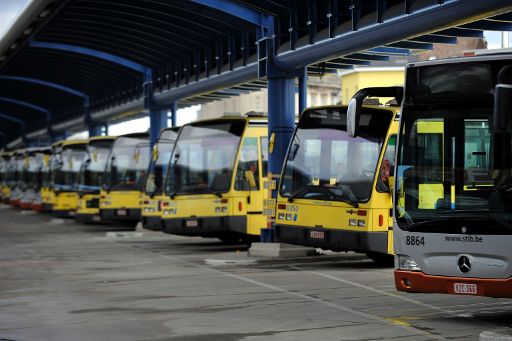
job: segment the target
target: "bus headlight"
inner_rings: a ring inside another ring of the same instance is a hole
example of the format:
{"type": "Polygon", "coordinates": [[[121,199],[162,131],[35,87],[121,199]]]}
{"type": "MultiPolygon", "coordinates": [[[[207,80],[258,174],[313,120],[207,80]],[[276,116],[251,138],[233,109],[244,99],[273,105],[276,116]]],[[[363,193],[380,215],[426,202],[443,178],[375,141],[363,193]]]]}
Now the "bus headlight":
{"type": "Polygon", "coordinates": [[[401,255],[399,254],[395,256],[396,266],[397,270],[416,271],[421,271],[420,267],[418,266],[416,262],[406,255],[401,255]]]}

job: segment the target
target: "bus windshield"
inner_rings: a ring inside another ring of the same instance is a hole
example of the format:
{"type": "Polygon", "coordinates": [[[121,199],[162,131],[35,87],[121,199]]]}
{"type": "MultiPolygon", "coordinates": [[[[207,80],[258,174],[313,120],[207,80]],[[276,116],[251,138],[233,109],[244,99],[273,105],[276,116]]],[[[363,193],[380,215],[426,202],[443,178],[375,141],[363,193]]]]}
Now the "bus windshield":
{"type": "Polygon", "coordinates": [[[25,183],[24,181],[24,177],[26,168],[25,163],[25,159],[24,155],[17,155],[16,157],[15,170],[15,175],[16,187],[20,188],[24,188],[25,183]]]}
{"type": "Polygon", "coordinates": [[[4,185],[7,183],[8,179],[8,158],[6,157],[1,157],[0,160],[0,182],[3,186],[4,185]]]}
{"type": "Polygon", "coordinates": [[[163,191],[163,185],[165,178],[166,171],[177,137],[177,132],[172,130],[164,130],[156,143],[155,147],[149,168],[149,173],[147,177],[145,188],[145,193],[150,195],[161,194],[163,191]]]}
{"type": "Polygon", "coordinates": [[[392,116],[392,112],[387,110],[381,112],[366,110],[362,112],[360,120],[360,132],[357,138],[350,138],[346,131],[346,107],[335,107],[326,109],[312,109],[304,112],[300,120],[288,153],[281,184],[280,193],[282,197],[340,201],[344,201],[355,205],[359,202],[365,202],[369,200],[372,190],[373,183],[381,148],[384,142],[392,116]]]}
{"type": "Polygon", "coordinates": [[[138,191],[142,191],[143,189],[150,158],[150,150],[148,141],[144,138],[126,137],[118,137],[112,147],[112,151],[106,165],[105,174],[105,184],[109,190],[124,191],[134,190],[138,191]]]}
{"type": "Polygon", "coordinates": [[[42,172],[42,186],[46,188],[50,188],[51,186],[52,179],[51,170],[51,164],[53,159],[53,155],[51,153],[45,160],[43,163],[42,172]]]}
{"type": "Polygon", "coordinates": [[[78,174],[83,163],[86,157],[86,152],[85,145],[64,147],[61,152],[60,159],[55,166],[54,183],[55,189],[66,190],[74,190],[75,187],[78,181],[78,174]]]}
{"type": "Polygon", "coordinates": [[[41,173],[43,165],[44,159],[44,154],[40,152],[35,152],[37,153],[30,154],[28,158],[27,177],[27,184],[30,188],[37,189],[41,186],[42,179],[41,177],[42,173],[41,173]]]}
{"type": "Polygon", "coordinates": [[[172,196],[176,194],[187,193],[206,193],[211,192],[220,193],[229,191],[237,153],[246,122],[241,120],[233,121],[224,120],[187,125],[182,128],[171,157],[166,184],[166,193],[172,196]]]}
{"type": "Polygon", "coordinates": [[[399,141],[395,202],[398,226],[404,229],[431,232],[450,233],[456,227],[460,233],[460,226],[455,227],[454,220],[467,228],[473,228],[472,233],[491,233],[504,228],[512,228],[512,199],[511,140],[510,133],[494,136],[490,130],[489,116],[493,116],[489,107],[481,109],[473,108],[443,110],[439,109],[426,111],[412,110],[404,110],[399,141]],[[488,221],[482,225],[482,219],[488,221]]]}
{"type": "Polygon", "coordinates": [[[101,140],[97,141],[91,141],[87,147],[88,159],[84,164],[80,172],[79,190],[84,191],[94,190],[98,191],[103,181],[103,177],[113,141],[109,140],[101,140]]]}
{"type": "Polygon", "coordinates": [[[16,177],[17,161],[16,156],[13,155],[8,161],[6,165],[6,173],[7,171],[6,178],[6,183],[11,187],[16,185],[16,177]]]}

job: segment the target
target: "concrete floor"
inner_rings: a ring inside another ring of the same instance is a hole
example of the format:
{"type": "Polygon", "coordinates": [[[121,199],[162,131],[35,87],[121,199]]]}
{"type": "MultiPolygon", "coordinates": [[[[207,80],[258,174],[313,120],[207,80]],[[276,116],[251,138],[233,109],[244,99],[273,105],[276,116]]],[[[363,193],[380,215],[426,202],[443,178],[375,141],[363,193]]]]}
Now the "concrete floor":
{"type": "Polygon", "coordinates": [[[3,206],[0,210],[0,340],[221,340],[225,341],[246,340],[477,340],[481,332],[512,327],[512,300],[441,295],[406,294],[395,291],[392,279],[392,269],[376,268],[371,261],[354,254],[326,256],[287,260],[265,260],[248,265],[211,266],[223,260],[240,261],[248,260],[243,246],[228,246],[214,240],[179,237],[144,231],[143,237],[106,237],[105,232],[113,229],[108,226],[83,225],[70,221],[53,220],[49,215],[25,213],[3,206]]]}

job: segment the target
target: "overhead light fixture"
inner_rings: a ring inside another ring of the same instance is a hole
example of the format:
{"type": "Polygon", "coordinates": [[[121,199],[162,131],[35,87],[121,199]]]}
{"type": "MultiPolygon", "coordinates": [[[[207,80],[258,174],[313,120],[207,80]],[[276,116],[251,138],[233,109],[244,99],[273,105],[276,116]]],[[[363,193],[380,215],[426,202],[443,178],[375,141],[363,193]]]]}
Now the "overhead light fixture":
{"type": "Polygon", "coordinates": [[[20,44],[16,42],[14,43],[9,47],[13,50],[16,49],[19,45],[20,44]]]}
{"type": "Polygon", "coordinates": [[[33,32],[33,28],[31,27],[27,28],[27,29],[23,31],[23,34],[28,36],[29,35],[33,32]]]}
{"type": "Polygon", "coordinates": [[[39,15],[40,18],[44,18],[48,16],[51,12],[51,10],[47,8],[48,9],[44,9],[39,15]]]}

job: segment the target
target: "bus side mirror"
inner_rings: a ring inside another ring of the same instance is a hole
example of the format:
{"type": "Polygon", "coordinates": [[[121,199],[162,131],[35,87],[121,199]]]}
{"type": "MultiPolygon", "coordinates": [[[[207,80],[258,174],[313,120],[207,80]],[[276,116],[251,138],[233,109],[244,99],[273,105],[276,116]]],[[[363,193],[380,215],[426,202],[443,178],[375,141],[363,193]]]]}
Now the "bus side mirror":
{"type": "Polygon", "coordinates": [[[295,158],[300,147],[301,146],[297,143],[293,143],[295,144],[292,144],[288,158],[289,161],[293,161],[295,158]]]}
{"type": "Polygon", "coordinates": [[[512,116],[512,84],[497,84],[495,88],[494,112],[493,121],[493,130],[495,133],[506,132],[510,132],[512,128],[509,123],[510,123],[512,116]]]}
{"type": "Polygon", "coordinates": [[[347,133],[351,138],[357,137],[359,121],[360,114],[362,105],[362,101],[355,97],[353,97],[349,102],[347,112],[347,133]]]}
{"type": "Polygon", "coordinates": [[[404,91],[402,87],[394,86],[389,87],[372,87],[360,89],[352,98],[349,102],[347,112],[347,132],[349,136],[353,138],[358,136],[358,129],[360,114],[362,110],[363,102],[367,97],[391,97],[395,99],[396,103],[401,103],[402,101],[404,91]]]}

